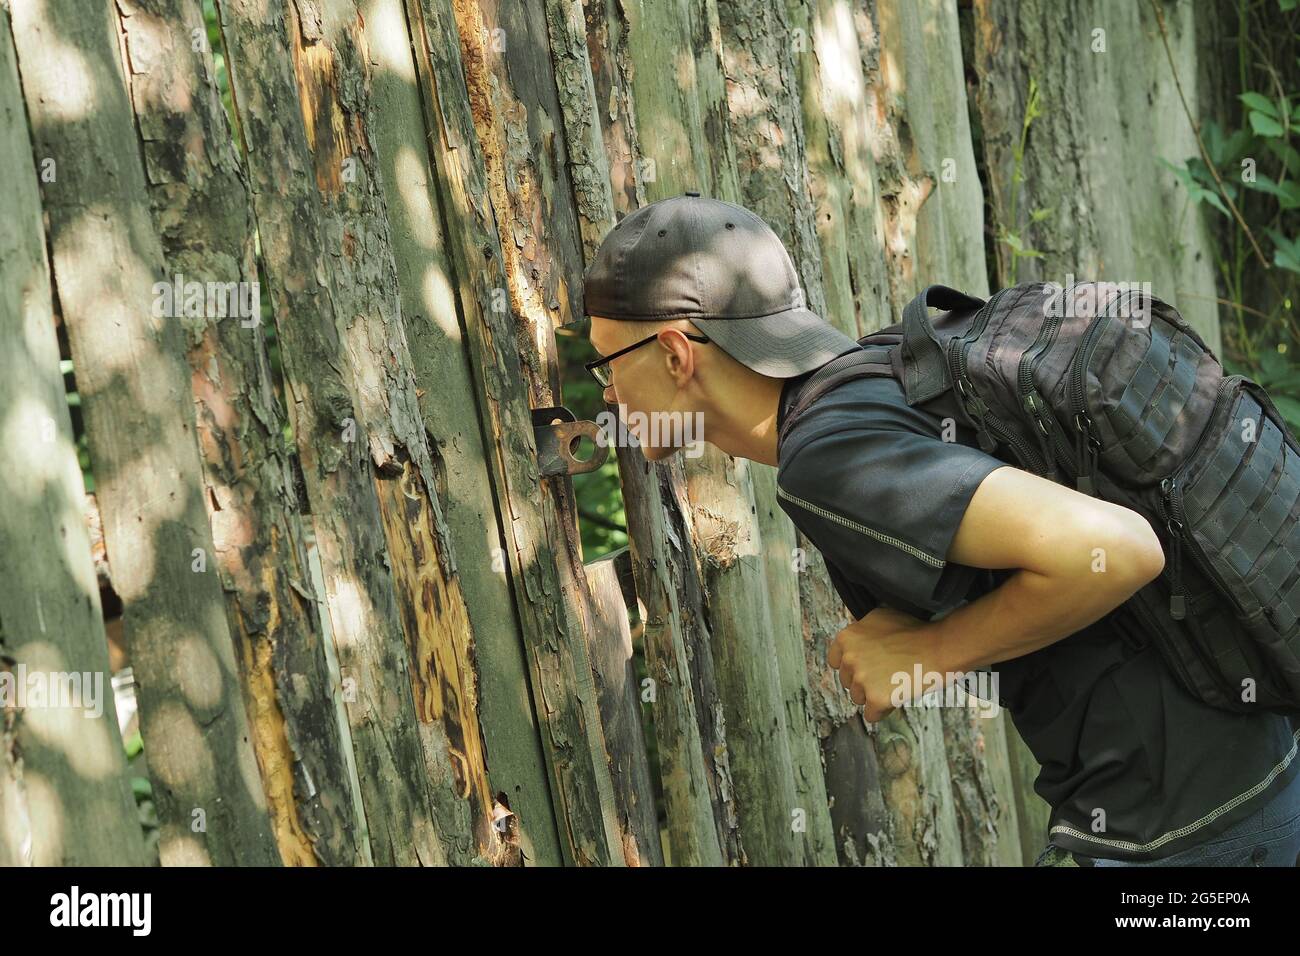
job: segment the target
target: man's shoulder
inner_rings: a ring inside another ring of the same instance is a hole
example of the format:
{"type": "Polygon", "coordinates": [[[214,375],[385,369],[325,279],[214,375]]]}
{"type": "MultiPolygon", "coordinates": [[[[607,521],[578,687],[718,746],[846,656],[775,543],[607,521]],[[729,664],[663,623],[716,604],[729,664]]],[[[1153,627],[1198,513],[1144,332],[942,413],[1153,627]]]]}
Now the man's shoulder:
{"type": "Polygon", "coordinates": [[[925,408],[908,405],[901,384],[889,376],[866,376],[841,383],[814,402],[790,427],[778,449],[777,476],[779,486],[825,477],[829,457],[836,464],[857,452],[866,453],[871,446],[899,438],[914,440],[917,436],[943,443],[943,421],[925,408]]]}

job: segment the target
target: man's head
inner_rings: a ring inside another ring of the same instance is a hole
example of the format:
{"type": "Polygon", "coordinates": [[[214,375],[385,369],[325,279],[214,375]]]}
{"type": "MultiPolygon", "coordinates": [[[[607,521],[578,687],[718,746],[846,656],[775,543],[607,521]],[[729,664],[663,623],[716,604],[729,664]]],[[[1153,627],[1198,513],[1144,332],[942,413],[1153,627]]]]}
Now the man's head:
{"type": "MultiPolygon", "coordinates": [[[[784,380],[816,368],[857,344],[807,309],[792,260],[777,235],[753,212],[733,204],[688,193],[645,206],[628,215],[607,234],[586,273],[583,310],[591,318],[590,339],[597,352],[606,357],[654,335],[655,339],[624,353],[603,366],[612,377],[605,399],[630,415],[680,414],[703,422],[703,434],[694,434],[734,455],[754,457],[756,431],[765,434],[774,426],[775,406],[784,380]]],[[[631,418],[629,424],[649,459],[664,458],[682,445],[663,435],[645,434],[644,418],[631,418]]]]}

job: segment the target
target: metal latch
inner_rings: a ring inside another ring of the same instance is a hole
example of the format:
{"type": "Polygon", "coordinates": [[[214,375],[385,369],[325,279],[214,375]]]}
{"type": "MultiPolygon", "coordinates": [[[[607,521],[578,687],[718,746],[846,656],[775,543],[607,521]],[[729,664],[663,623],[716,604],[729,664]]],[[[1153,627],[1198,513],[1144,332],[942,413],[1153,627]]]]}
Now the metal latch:
{"type": "Polygon", "coordinates": [[[608,455],[609,447],[600,439],[600,426],[594,421],[577,421],[573,413],[563,406],[532,408],[532,420],[541,477],[582,474],[594,471],[603,465],[608,455]],[[588,460],[579,460],[574,455],[583,436],[592,440],[596,450],[588,460]]]}

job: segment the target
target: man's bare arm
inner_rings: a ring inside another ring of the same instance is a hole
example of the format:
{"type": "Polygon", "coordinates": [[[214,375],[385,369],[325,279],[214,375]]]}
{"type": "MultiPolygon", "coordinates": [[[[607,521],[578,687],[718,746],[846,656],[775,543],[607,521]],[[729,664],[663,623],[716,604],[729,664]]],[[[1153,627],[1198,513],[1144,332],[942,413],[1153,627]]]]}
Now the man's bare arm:
{"type": "Polygon", "coordinates": [[[948,559],[969,566],[999,569],[1020,568],[999,587],[930,624],[934,655],[930,658],[945,672],[965,671],[1021,656],[1059,640],[1096,621],[1160,574],[1165,564],[1161,543],[1148,522],[1135,511],[1092,497],[1009,465],[992,471],[977,488],[949,548],[948,559]]]}

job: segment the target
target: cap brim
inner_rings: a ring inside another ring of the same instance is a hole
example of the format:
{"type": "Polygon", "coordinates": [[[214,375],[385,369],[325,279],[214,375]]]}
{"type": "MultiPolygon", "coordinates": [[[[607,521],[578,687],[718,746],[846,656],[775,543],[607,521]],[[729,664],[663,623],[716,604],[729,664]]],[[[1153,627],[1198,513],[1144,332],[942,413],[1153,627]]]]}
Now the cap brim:
{"type": "Polygon", "coordinates": [[[803,308],[794,308],[783,312],[752,318],[707,318],[688,316],[691,322],[740,363],[764,375],[781,378],[789,378],[814,370],[834,358],[860,346],[854,339],[827,323],[815,313],[803,308]]]}

